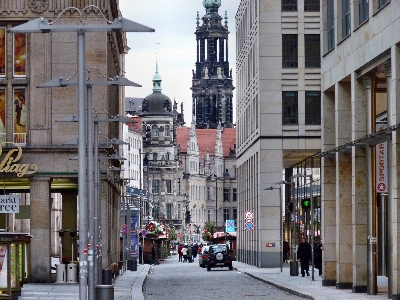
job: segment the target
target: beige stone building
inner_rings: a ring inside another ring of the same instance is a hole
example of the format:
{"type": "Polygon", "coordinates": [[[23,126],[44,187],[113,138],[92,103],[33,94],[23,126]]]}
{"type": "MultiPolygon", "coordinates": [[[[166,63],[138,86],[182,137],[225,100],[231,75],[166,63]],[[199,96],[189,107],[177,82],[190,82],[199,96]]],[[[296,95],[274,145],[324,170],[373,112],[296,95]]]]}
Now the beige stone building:
{"type": "Polygon", "coordinates": [[[322,166],[321,170],[322,190],[322,233],[324,241],[324,256],[323,285],[334,285],[338,288],[349,289],[356,293],[375,294],[382,289],[377,285],[379,275],[388,277],[388,299],[399,299],[400,295],[398,259],[399,234],[398,199],[398,152],[398,127],[399,121],[398,98],[399,55],[398,46],[400,39],[398,31],[400,18],[398,1],[376,1],[322,1],[321,13],[322,77],[322,166]],[[387,140],[387,144],[379,144],[387,140]]]}
{"type": "MultiPolygon", "coordinates": [[[[102,15],[112,21],[119,16],[118,1],[114,0],[106,1],[95,0],[91,1],[27,1],[2,0],[0,4],[0,132],[2,144],[1,160],[5,163],[8,155],[16,158],[10,164],[15,166],[7,170],[3,166],[0,175],[4,194],[17,193],[21,195],[20,214],[0,214],[0,228],[10,231],[27,230],[31,236],[29,268],[31,282],[51,282],[51,256],[60,254],[56,245],[59,229],[67,230],[63,242],[63,260],[67,263],[72,259],[76,261],[77,246],[87,247],[81,243],[73,245],[69,232],[78,230],[78,161],[72,158],[77,156],[78,124],[74,123],[56,122],[70,115],[78,115],[77,88],[73,86],[48,88],[36,88],[41,84],[53,79],[62,77],[71,81],[77,81],[77,33],[12,33],[7,31],[15,26],[40,17],[55,21],[62,11],[73,5],[77,10],[66,10],[56,22],[60,25],[70,25],[79,23],[79,11],[90,4],[81,15],[83,21],[88,24],[97,24],[106,23],[102,15]],[[29,171],[19,177],[16,165],[30,166],[29,171]],[[61,206],[61,213],[52,212],[52,208],[59,210],[61,206]],[[16,157],[16,146],[21,147],[16,157]],[[53,202],[53,198],[57,200],[57,206],[53,202]]],[[[120,168],[120,161],[101,160],[99,164],[101,179],[99,199],[96,205],[102,205],[101,220],[102,238],[95,238],[93,244],[101,244],[103,269],[119,261],[119,213],[121,191],[123,182],[118,171],[109,171],[111,166],[120,168]]],[[[85,33],[85,58],[86,78],[95,81],[102,81],[123,73],[126,44],[123,33],[85,33]]],[[[115,87],[94,86],[92,90],[93,94],[93,115],[103,119],[124,113],[123,88],[115,87]]],[[[120,154],[120,148],[109,143],[112,138],[122,139],[122,124],[114,123],[99,123],[99,145],[100,155],[120,154]]]]}
{"type": "MultiPolygon", "coordinates": [[[[262,267],[278,267],[280,263],[280,243],[283,238],[293,239],[290,225],[291,215],[289,209],[291,199],[287,196],[284,204],[281,199],[279,189],[286,190],[285,186],[276,183],[290,180],[290,176],[297,173],[310,174],[319,166],[318,159],[298,164],[319,151],[321,145],[320,90],[321,83],[319,46],[320,24],[319,1],[290,1],[242,0],[236,15],[237,67],[237,145],[238,219],[238,245],[237,256],[239,261],[262,267]],[[250,211],[254,217],[245,220],[245,211],[250,211]],[[285,216],[285,223],[281,224],[283,212],[285,216]],[[272,185],[273,190],[264,190],[272,185]]],[[[297,225],[299,233],[306,235],[305,228],[297,225]]],[[[300,180],[296,187],[302,187],[300,180]]],[[[302,212],[303,222],[306,214],[302,212]]]]}

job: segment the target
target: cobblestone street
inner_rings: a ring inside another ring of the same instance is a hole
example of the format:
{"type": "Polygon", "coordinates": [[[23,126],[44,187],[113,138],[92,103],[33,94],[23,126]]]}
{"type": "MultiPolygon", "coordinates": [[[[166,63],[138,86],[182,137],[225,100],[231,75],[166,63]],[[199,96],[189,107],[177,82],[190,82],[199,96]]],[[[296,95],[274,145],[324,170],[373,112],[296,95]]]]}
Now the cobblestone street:
{"type": "Polygon", "coordinates": [[[145,300],[151,300],[188,299],[192,300],[217,299],[263,299],[286,300],[288,299],[295,300],[304,298],[291,294],[276,288],[268,284],[261,282],[235,270],[229,272],[228,268],[216,268],[208,272],[206,268],[200,268],[196,259],[194,263],[178,263],[178,257],[173,257],[162,262],[158,265],[152,266],[144,286],[144,296],[145,300]]]}

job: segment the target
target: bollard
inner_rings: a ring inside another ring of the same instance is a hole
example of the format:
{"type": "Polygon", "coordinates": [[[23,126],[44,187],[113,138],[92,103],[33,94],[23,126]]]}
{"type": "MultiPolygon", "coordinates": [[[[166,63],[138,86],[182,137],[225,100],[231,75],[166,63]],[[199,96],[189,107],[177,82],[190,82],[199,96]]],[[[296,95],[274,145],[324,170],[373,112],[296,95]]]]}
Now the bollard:
{"type": "Polygon", "coordinates": [[[102,273],[102,285],[111,285],[112,283],[112,271],[110,269],[106,269],[104,270],[103,268],[102,273]]]}
{"type": "Polygon", "coordinates": [[[66,268],[65,264],[57,264],[56,267],[56,283],[65,283],[66,281],[66,268]]]}
{"type": "Polygon", "coordinates": [[[96,293],[95,291],[96,296],[95,299],[98,300],[114,300],[114,289],[113,285],[97,285],[96,288],[96,293]]]}
{"type": "Polygon", "coordinates": [[[129,270],[133,271],[137,271],[137,261],[136,257],[134,257],[131,262],[131,269],[129,270]]]}
{"type": "Polygon", "coordinates": [[[298,262],[296,261],[290,261],[290,276],[297,276],[299,275],[298,266],[298,262]]]}

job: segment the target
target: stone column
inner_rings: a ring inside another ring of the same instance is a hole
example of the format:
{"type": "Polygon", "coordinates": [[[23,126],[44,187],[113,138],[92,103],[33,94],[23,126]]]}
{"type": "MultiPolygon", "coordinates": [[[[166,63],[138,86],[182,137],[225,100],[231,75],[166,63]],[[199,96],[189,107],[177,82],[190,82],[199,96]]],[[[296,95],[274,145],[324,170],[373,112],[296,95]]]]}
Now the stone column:
{"type": "Polygon", "coordinates": [[[51,283],[51,191],[51,179],[48,177],[34,177],[30,179],[30,194],[31,198],[30,207],[31,207],[30,232],[32,236],[31,243],[31,282],[36,283],[51,283]]]}
{"type": "MultiPolygon", "coordinates": [[[[336,209],[336,288],[341,289],[348,289],[352,288],[352,160],[349,148],[348,152],[343,150],[336,153],[336,209]]],[[[345,144],[351,140],[351,91],[350,84],[346,83],[339,83],[335,86],[336,90],[335,99],[336,145],[340,146],[345,144]]]]}
{"type": "Polygon", "coordinates": [[[64,230],[68,230],[70,232],[66,232],[63,239],[63,255],[68,261],[72,260],[77,261],[77,242],[76,244],[78,234],[76,232],[74,248],[74,254],[72,258],[72,238],[70,235],[71,230],[75,230],[77,232],[78,227],[77,222],[77,192],[62,192],[62,227],[60,227],[64,230]]]}
{"type": "MultiPolygon", "coordinates": [[[[400,237],[399,235],[400,229],[400,201],[397,200],[400,198],[400,191],[398,187],[398,174],[400,174],[400,153],[399,149],[400,137],[400,131],[393,131],[391,141],[388,141],[389,189],[388,210],[388,229],[389,233],[388,240],[389,253],[388,260],[388,272],[389,282],[388,297],[391,299],[400,299],[400,278],[399,274],[400,264],[398,257],[400,237]]],[[[393,46],[391,50],[391,60],[385,66],[387,82],[388,116],[388,126],[392,126],[400,122],[400,105],[397,104],[398,99],[400,99],[400,90],[398,81],[400,77],[400,51],[398,46],[393,46]]]]}
{"type": "MultiPolygon", "coordinates": [[[[368,172],[368,160],[371,157],[366,155],[367,152],[366,145],[358,145],[352,148],[352,221],[352,233],[353,247],[352,251],[353,265],[353,280],[352,291],[355,293],[365,293],[367,290],[367,238],[368,231],[367,224],[367,216],[368,212],[367,208],[368,190],[368,179],[370,175],[368,172]]],[[[368,77],[363,80],[358,80],[353,72],[351,81],[352,87],[352,141],[367,135],[367,127],[370,122],[368,120],[370,114],[367,113],[368,101],[371,101],[371,79],[368,77]]]]}
{"type": "MultiPolygon", "coordinates": [[[[336,198],[336,165],[335,154],[334,152],[321,157],[321,213],[321,226],[323,245],[323,262],[322,273],[323,275],[322,286],[336,286],[336,198]]],[[[322,95],[322,124],[321,128],[322,132],[322,152],[332,150],[335,146],[335,96],[333,92],[324,92],[322,95]]]]}

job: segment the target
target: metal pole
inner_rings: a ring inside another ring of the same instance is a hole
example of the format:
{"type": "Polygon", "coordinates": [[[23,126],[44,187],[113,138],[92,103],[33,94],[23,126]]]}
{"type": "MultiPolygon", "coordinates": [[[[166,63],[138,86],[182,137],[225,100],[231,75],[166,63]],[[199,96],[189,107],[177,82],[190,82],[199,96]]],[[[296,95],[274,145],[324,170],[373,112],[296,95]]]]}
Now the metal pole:
{"type": "Polygon", "coordinates": [[[311,175],[309,175],[310,179],[310,198],[311,204],[310,202],[311,216],[311,241],[312,245],[311,249],[312,259],[312,281],[314,281],[314,267],[315,263],[314,258],[314,215],[313,196],[313,176],[311,175]]]}
{"type": "Polygon", "coordinates": [[[87,223],[87,192],[86,185],[87,187],[86,176],[86,146],[85,139],[86,135],[85,110],[85,31],[79,30],[77,36],[77,53],[78,51],[77,60],[77,67],[78,71],[77,75],[78,79],[78,163],[79,167],[78,174],[78,184],[79,188],[78,193],[79,217],[79,300],[87,300],[87,236],[88,232],[87,223]]]}
{"type": "Polygon", "coordinates": [[[281,272],[283,272],[283,238],[282,234],[283,230],[282,222],[283,222],[282,216],[283,212],[282,205],[283,201],[282,200],[282,183],[279,188],[279,192],[280,210],[280,219],[279,217],[280,223],[280,264],[281,272]]]}
{"type": "Polygon", "coordinates": [[[100,189],[99,180],[100,175],[99,172],[98,143],[98,130],[99,132],[98,126],[98,122],[94,122],[94,132],[93,136],[94,136],[93,142],[94,146],[94,178],[94,209],[95,213],[94,220],[94,245],[95,257],[96,259],[94,265],[95,266],[94,273],[94,285],[100,284],[99,279],[99,267],[100,269],[99,260],[99,240],[100,242],[99,233],[100,233],[99,226],[100,225],[99,220],[100,204],[101,206],[99,194],[100,195],[99,187],[100,189]]]}
{"type": "MultiPolygon", "coordinates": [[[[139,157],[140,155],[139,162],[139,172],[140,178],[139,176],[140,183],[139,181],[140,187],[140,191],[139,206],[140,212],[139,210],[140,227],[138,228],[142,228],[142,215],[143,211],[142,204],[142,150],[143,149],[139,148],[139,157]]],[[[141,261],[143,265],[144,263],[143,258],[144,240],[144,236],[143,238],[142,246],[141,261]]]]}
{"type": "Polygon", "coordinates": [[[87,166],[88,188],[88,205],[89,223],[88,252],[88,300],[94,300],[94,263],[95,261],[93,253],[94,247],[93,235],[94,233],[94,218],[95,214],[94,209],[94,200],[93,193],[94,195],[93,168],[94,159],[93,156],[93,128],[92,105],[92,86],[88,84],[87,87],[87,144],[87,166]]]}

